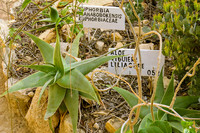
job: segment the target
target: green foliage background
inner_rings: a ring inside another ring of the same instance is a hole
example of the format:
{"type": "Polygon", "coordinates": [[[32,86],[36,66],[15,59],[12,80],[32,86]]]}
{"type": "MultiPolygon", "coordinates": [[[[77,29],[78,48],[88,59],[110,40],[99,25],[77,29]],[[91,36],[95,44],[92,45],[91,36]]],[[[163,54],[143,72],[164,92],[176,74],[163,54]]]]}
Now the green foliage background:
{"type": "MultiPolygon", "coordinates": [[[[169,57],[172,57],[176,70],[176,75],[177,73],[180,80],[184,75],[193,65],[200,56],[200,19],[199,15],[200,7],[200,3],[195,0],[177,0],[173,1],[169,0],[164,0],[163,5],[164,12],[165,13],[161,14],[154,15],[154,21],[153,28],[161,33],[164,38],[164,45],[163,54],[169,57]]],[[[200,67],[197,68],[197,73],[191,80],[187,80],[187,85],[190,81],[190,94],[193,95],[199,95],[200,93],[200,86],[199,88],[200,76],[199,72],[200,67]]]]}

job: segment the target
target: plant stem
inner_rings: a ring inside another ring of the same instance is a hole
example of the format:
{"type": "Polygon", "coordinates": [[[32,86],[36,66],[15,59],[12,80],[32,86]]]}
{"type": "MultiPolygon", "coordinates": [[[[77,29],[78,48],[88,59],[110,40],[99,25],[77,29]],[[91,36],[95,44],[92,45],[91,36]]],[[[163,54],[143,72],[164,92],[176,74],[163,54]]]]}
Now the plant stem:
{"type": "MultiPolygon", "coordinates": [[[[184,118],[179,115],[174,109],[170,108],[171,107],[166,105],[155,103],[152,105],[156,107],[159,109],[160,109],[166,113],[174,116],[179,118],[184,121],[185,121],[184,118]],[[172,113],[161,108],[162,107],[172,110],[170,111],[174,112],[172,113]]],[[[133,112],[136,108],[143,106],[151,106],[151,103],[145,103],[147,104],[143,103],[142,103],[135,105],[131,110],[130,115],[129,113],[129,118],[128,119],[130,120],[132,118],[133,112]]]]}
{"type": "MultiPolygon", "coordinates": [[[[141,55],[139,45],[141,37],[141,21],[135,9],[132,1],[130,0],[129,0],[129,4],[131,5],[132,10],[138,21],[139,30],[139,34],[137,39],[136,41],[136,45],[135,52],[133,58],[134,61],[137,65],[137,62],[135,58],[136,58],[137,54],[138,51],[139,61],[139,68],[136,66],[135,68],[137,73],[138,89],[139,97],[142,98],[142,89],[141,76],[141,72],[142,68],[141,63],[142,65],[141,60],[141,55]]],[[[138,107],[136,113],[135,117],[131,125],[135,125],[137,122],[139,117],[140,111],[140,107],[138,107]]],[[[138,104],[142,103],[140,102],[142,101],[138,100],[138,104]]],[[[131,120],[130,121],[131,123],[131,120]]]]}
{"type": "Polygon", "coordinates": [[[156,73],[155,78],[153,90],[153,93],[151,99],[151,110],[150,108],[151,112],[153,121],[155,120],[153,112],[153,102],[155,97],[157,84],[158,77],[158,73],[160,68],[161,59],[162,53],[162,46],[163,48],[162,43],[162,38],[160,34],[156,31],[151,31],[147,33],[146,32],[143,36],[142,34],[142,38],[143,38],[148,35],[152,34],[156,34],[159,38],[160,42],[159,55],[157,60],[158,60],[156,73]]]}
{"type": "Polygon", "coordinates": [[[133,35],[135,40],[137,40],[137,36],[135,32],[131,22],[128,16],[124,10],[122,6],[121,8],[120,2],[119,4],[118,0],[115,0],[118,5],[124,14],[127,21],[130,27],[130,29],[133,35]]]}
{"type": "Polygon", "coordinates": [[[200,57],[195,63],[193,67],[189,70],[181,80],[176,89],[175,90],[175,91],[172,101],[170,105],[170,108],[173,108],[176,98],[176,96],[178,92],[180,89],[180,87],[183,82],[188,76],[191,77],[195,75],[197,65],[199,65],[200,63],[200,57]],[[189,73],[192,71],[192,74],[189,73]]]}

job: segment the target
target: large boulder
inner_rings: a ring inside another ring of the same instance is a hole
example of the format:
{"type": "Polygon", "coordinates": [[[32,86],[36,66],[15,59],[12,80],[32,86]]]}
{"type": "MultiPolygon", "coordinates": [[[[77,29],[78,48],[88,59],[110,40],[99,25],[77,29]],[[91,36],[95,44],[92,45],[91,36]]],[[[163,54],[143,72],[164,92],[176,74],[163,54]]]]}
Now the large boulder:
{"type": "MultiPolygon", "coordinates": [[[[72,121],[70,115],[68,114],[66,115],[65,115],[63,119],[61,117],[61,120],[59,128],[59,133],[73,133],[72,121]]],[[[85,133],[85,131],[81,129],[77,129],[77,133],[85,133]]]]}
{"type": "Polygon", "coordinates": [[[59,133],[73,133],[72,123],[70,115],[69,114],[65,116],[61,121],[59,128],[59,133]]]}
{"type": "MultiPolygon", "coordinates": [[[[29,109],[27,115],[26,113],[25,119],[27,120],[28,124],[28,125],[34,133],[49,133],[51,132],[49,124],[49,122],[44,120],[44,116],[46,112],[47,106],[48,94],[48,90],[46,89],[43,94],[41,100],[39,104],[38,103],[39,96],[41,89],[41,87],[38,87],[36,90],[35,94],[32,100],[32,102],[29,109]]],[[[52,118],[52,125],[54,129],[58,126],[59,122],[59,113],[56,113],[52,118]]]]}
{"type": "MultiPolygon", "coordinates": [[[[9,94],[9,98],[3,97],[0,98],[0,133],[20,132],[21,133],[32,133],[27,126],[26,120],[24,119],[24,115],[25,115],[27,111],[27,106],[25,109],[25,107],[29,101],[29,98],[24,95],[21,95],[20,92],[15,92],[17,93],[13,93],[9,94]],[[11,105],[11,109],[10,107],[11,105]],[[12,124],[11,123],[12,120],[12,124]],[[12,125],[12,127],[10,126],[12,125]]],[[[0,89],[0,94],[1,94],[5,91],[6,87],[5,82],[6,84],[6,77],[5,73],[6,69],[3,65],[3,61],[2,57],[4,57],[3,55],[5,54],[1,48],[0,49],[0,89]]],[[[0,42],[0,48],[3,44],[3,42],[0,42]]]]}
{"type": "Polygon", "coordinates": [[[56,33],[54,27],[53,29],[49,29],[42,33],[39,37],[40,39],[48,43],[55,43],[56,41],[56,33]]]}

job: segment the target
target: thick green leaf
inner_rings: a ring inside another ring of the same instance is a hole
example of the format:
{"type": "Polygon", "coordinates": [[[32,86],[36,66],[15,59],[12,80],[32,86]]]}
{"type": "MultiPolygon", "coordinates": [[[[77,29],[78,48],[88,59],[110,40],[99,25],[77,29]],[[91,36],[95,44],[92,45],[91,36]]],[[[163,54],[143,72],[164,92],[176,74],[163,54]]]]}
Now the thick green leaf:
{"type": "MultiPolygon", "coordinates": [[[[138,98],[132,93],[124,89],[117,87],[113,87],[113,89],[117,91],[126,101],[129,105],[131,107],[132,107],[138,104],[138,98]]],[[[140,114],[140,118],[144,118],[149,112],[150,114],[150,107],[144,106],[142,106],[141,109],[140,114]]]]}
{"type": "MultiPolygon", "coordinates": [[[[118,57],[122,57],[120,56],[100,56],[102,57],[93,58],[84,60],[80,62],[76,62],[71,64],[71,69],[75,68],[80,71],[83,75],[85,75],[92,71],[96,68],[110,60],[118,57]]],[[[70,71],[70,65],[66,65],[68,66],[65,69],[65,73],[70,71]]]]}
{"type": "Polygon", "coordinates": [[[51,18],[43,18],[45,19],[41,19],[33,23],[42,22],[52,22],[51,18]]]}
{"type": "MultiPolygon", "coordinates": [[[[68,50],[68,53],[71,53],[72,56],[77,57],[78,57],[79,46],[79,42],[80,38],[84,35],[83,34],[81,30],[74,40],[72,44],[72,48],[68,50]]],[[[71,58],[71,62],[75,62],[75,60],[74,59],[69,56],[66,56],[66,60],[69,64],[70,60],[70,58],[71,58]]]]}
{"type": "Polygon", "coordinates": [[[53,78],[50,78],[44,85],[41,90],[39,96],[38,103],[39,105],[42,95],[44,92],[46,88],[53,80],[53,78]]]}
{"type": "Polygon", "coordinates": [[[32,31],[42,31],[48,29],[54,28],[55,27],[55,23],[51,23],[53,24],[49,24],[35,29],[29,30],[32,31]]]}
{"type": "Polygon", "coordinates": [[[70,89],[74,89],[82,92],[87,94],[91,96],[99,103],[99,101],[95,92],[91,84],[83,74],[76,69],[74,69],[71,71],[71,75],[70,76],[70,72],[66,73],[62,78],[57,81],[58,85],[59,85],[65,88],[68,88],[73,87],[70,89]],[[70,79],[71,77],[71,81],[70,79]]]}
{"type": "Polygon", "coordinates": [[[90,100],[95,100],[92,96],[86,93],[80,92],[79,91],[79,95],[90,100]]]}
{"type": "Polygon", "coordinates": [[[65,96],[66,89],[59,86],[60,85],[55,84],[53,85],[51,85],[49,89],[48,97],[48,101],[47,110],[45,116],[44,120],[45,119],[46,120],[50,117],[54,115],[54,114],[57,110],[61,104],[65,96]]]}
{"type": "Polygon", "coordinates": [[[64,102],[64,99],[63,101],[59,107],[59,113],[62,115],[67,112],[67,108],[64,102]]]}
{"type": "Polygon", "coordinates": [[[67,88],[66,93],[64,100],[66,106],[69,112],[71,119],[72,119],[73,131],[75,133],[77,128],[78,116],[79,100],[79,92],[76,90],[72,90],[68,89],[67,88]]]}
{"type": "MultiPolygon", "coordinates": [[[[9,88],[8,92],[10,93],[20,90],[28,88],[38,87],[43,86],[51,77],[52,79],[52,75],[47,74],[43,72],[37,72],[27,77],[22,80],[19,81],[11,87],[9,88]]],[[[7,92],[5,92],[1,95],[0,96],[1,97],[7,94],[7,92]]]]}
{"type": "MultiPolygon", "coordinates": [[[[138,127],[139,129],[140,122],[137,123],[133,126],[134,132],[135,133],[139,132],[138,131],[138,127]]],[[[125,133],[127,133],[128,130],[128,132],[129,133],[129,131],[131,131],[130,133],[131,133],[133,132],[131,130],[129,125],[128,124],[128,128],[126,124],[124,127],[124,131],[123,129],[124,132],[126,128],[127,130],[125,133]]],[[[115,133],[121,133],[121,126],[118,130],[117,128],[117,132],[116,130],[115,133]]]]}
{"type": "Polygon", "coordinates": [[[161,129],[155,126],[153,126],[139,130],[139,132],[137,133],[164,133],[161,129]]]}
{"type": "Polygon", "coordinates": [[[50,7],[50,16],[52,21],[55,22],[58,20],[59,16],[59,15],[56,9],[52,7],[50,7]]]}
{"type": "MultiPolygon", "coordinates": [[[[133,130],[134,128],[134,133],[138,133],[138,130],[140,122],[138,122],[138,123],[134,125],[133,130]]],[[[131,133],[133,132],[131,130],[130,130],[130,126],[127,127],[127,124],[124,128],[124,132],[126,128],[127,130],[125,133],[129,132],[128,133],[130,132],[128,131],[131,131],[130,133],[131,133]]],[[[117,132],[116,130],[115,133],[121,133],[121,126],[118,130],[117,128],[117,132]]]]}
{"type": "Polygon", "coordinates": [[[146,33],[151,31],[151,28],[147,26],[144,26],[142,29],[143,32],[146,33]]]}
{"type": "Polygon", "coordinates": [[[176,100],[174,106],[174,107],[179,108],[187,108],[192,104],[200,102],[198,100],[200,97],[200,96],[178,96],[177,98],[176,96],[176,100]]]}
{"type": "MultiPolygon", "coordinates": [[[[51,18],[43,18],[45,19],[41,19],[37,21],[35,21],[32,25],[34,26],[36,23],[41,22],[52,22],[51,18]]],[[[35,29],[34,28],[34,30],[35,30],[35,29]]]]}
{"type": "MultiPolygon", "coordinates": [[[[172,74],[172,77],[168,86],[167,90],[166,90],[161,102],[161,104],[168,105],[170,105],[171,102],[174,94],[174,77],[172,74]]],[[[160,110],[158,110],[158,118],[161,119],[164,114],[164,112],[160,110]]]]}
{"type": "MultiPolygon", "coordinates": [[[[184,117],[193,118],[200,118],[200,110],[194,110],[179,108],[174,108],[176,112],[180,115],[184,117]]],[[[174,116],[168,114],[167,118],[169,122],[174,121],[181,122],[181,119],[174,116]]],[[[197,124],[200,124],[200,121],[199,120],[195,120],[197,124]]]]}
{"type": "Polygon", "coordinates": [[[60,24],[62,23],[60,23],[62,20],[63,19],[59,17],[56,22],[56,27],[60,24]]]}
{"type": "Polygon", "coordinates": [[[79,41],[80,39],[83,35],[82,31],[80,31],[79,34],[78,34],[73,42],[71,50],[72,54],[71,52],[72,56],[77,57],[78,57],[79,45],[79,41]]]}
{"type": "Polygon", "coordinates": [[[188,115],[191,114],[199,114],[200,117],[200,110],[187,109],[179,108],[174,108],[177,113],[182,116],[188,115]]]}
{"type": "Polygon", "coordinates": [[[56,81],[60,78],[61,78],[61,73],[58,71],[57,71],[54,77],[53,84],[57,82],[56,81]]]}
{"type": "Polygon", "coordinates": [[[169,123],[173,129],[172,130],[176,129],[177,130],[181,132],[182,133],[183,129],[181,123],[182,122],[173,121],[169,121],[169,123]]]}
{"type": "Polygon", "coordinates": [[[113,89],[117,91],[126,101],[129,105],[131,107],[132,107],[138,104],[138,98],[132,93],[124,89],[117,87],[113,87],[113,89]]]}
{"type": "Polygon", "coordinates": [[[33,35],[27,32],[23,32],[25,33],[34,41],[40,50],[41,53],[46,64],[47,63],[53,64],[53,52],[54,48],[50,45],[44,41],[33,35]]]}
{"type": "Polygon", "coordinates": [[[62,60],[62,58],[60,50],[60,41],[57,27],[56,25],[56,46],[55,46],[53,58],[54,58],[54,63],[55,67],[59,70],[62,76],[64,75],[64,66],[62,60]]]}
{"type": "Polygon", "coordinates": [[[164,90],[163,77],[163,67],[162,69],[157,82],[156,92],[154,100],[155,103],[160,103],[164,94],[164,90]]]}
{"type": "Polygon", "coordinates": [[[150,127],[155,126],[159,128],[164,132],[162,133],[172,133],[172,128],[171,127],[167,121],[157,121],[153,122],[150,126],[150,127]]]}
{"type": "Polygon", "coordinates": [[[41,71],[47,73],[52,72],[52,73],[56,71],[55,67],[54,66],[45,64],[46,65],[21,65],[24,67],[31,68],[32,69],[41,71]]]}
{"type": "Polygon", "coordinates": [[[31,0],[24,0],[24,3],[23,1],[22,5],[20,9],[20,11],[21,13],[24,9],[24,7],[25,9],[27,5],[33,1],[31,0]]]}
{"type": "MultiPolygon", "coordinates": [[[[151,123],[152,125],[153,122],[151,113],[150,113],[146,115],[142,120],[139,126],[138,132],[139,131],[142,129],[149,127],[151,123]]],[[[157,116],[157,112],[154,112],[155,120],[159,119],[155,116],[157,116]]]]}
{"type": "MultiPolygon", "coordinates": [[[[185,117],[192,118],[200,118],[200,113],[193,113],[195,114],[190,114],[184,115],[185,117]]],[[[195,120],[196,124],[200,125],[200,120],[195,120]]]]}
{"type": "Polygon", "coordinates": [[[183,133],[197,133],[195,130],[195,128],[193,126],[194,123],[191,121],[181,121],[181,123],[184,129],[183,133]]]}

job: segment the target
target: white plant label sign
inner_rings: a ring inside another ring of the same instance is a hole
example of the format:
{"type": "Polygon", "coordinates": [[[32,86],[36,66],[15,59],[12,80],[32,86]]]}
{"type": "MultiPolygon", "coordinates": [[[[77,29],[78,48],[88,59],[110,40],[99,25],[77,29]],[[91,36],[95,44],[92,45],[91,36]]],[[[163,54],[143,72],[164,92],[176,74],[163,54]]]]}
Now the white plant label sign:
{"type": "Polygon", "coordinates": [[[79,20],[83,21],[83,26],[87,28],[99,28],[106,29],[121,30],[125,30],[125,16],[119,7],[100,6],[89,5],[83,5],[84,10],[83,15],[84,16],[80,16],[79,20]]]}
{"type": "MultiPolygon", "coordinates": [[[[119,74],[126,75],[137,75],[136,71],[134,67],[134,63],[132,57],[135,51],[135,49],[120,49],[112,52],[110,55],[125,55],[125,56],[113,59],[108,62],[108,68],[109,72],[119,75],[119,74]]],[[[158,58],[159,54],[159,50],[142,50],[141,48],[141,59],[142,65],[141,76],[155,76],[157,68],[158,58]]],[[[160,67],[159,74],[164,64],[165,60],[164,56],[162,54],[161,59],[160,67]]],[[[139,59],[137,55],[136,59],[139,67],[139,59]]],[[[109,51],[115,50],[114,49],[114,48],[110,48],[109,51]]]]}

